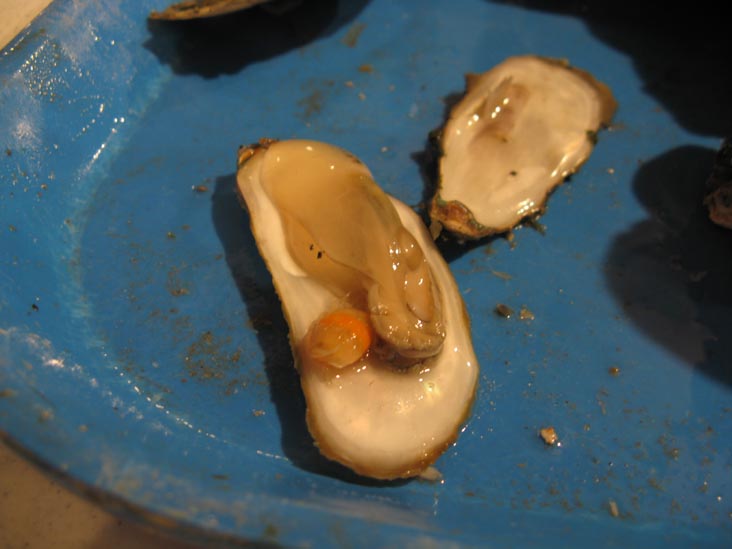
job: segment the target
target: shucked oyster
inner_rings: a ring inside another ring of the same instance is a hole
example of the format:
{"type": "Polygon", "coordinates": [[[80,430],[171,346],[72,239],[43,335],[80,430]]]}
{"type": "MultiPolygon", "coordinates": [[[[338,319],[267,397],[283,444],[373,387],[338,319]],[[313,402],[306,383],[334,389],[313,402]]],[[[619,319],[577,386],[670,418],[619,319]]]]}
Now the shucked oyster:
{"type": "Polygon", "coordinates": [[[430,215],[432,219],[460,237],[472,239],[509,230],[524,218],[541,212],[549,193],[588,158],[594,146],[597,131],[609,123],[617,106],[609,88],[584,71],[569,66],[566,62],[534,56],[518,56],[509,58],[484,74],[467,76],[466,94],[452,110],[440,136],[439,186],[431,204],[430,215]]]}
{"type": "Polygon", "coordinates": [[[290,340],[307,405],[307,424],[321,453],[363,475],[383,479],[414,476],[426,469],[456,438],[461,424],[466,420],[476,386],[478,366],[472,347],[469,323],[460,294],[451,273],[419,217],[403,203],[386,195],[376,184],[366,166],[348,152],[328,144],[305,140],[265,141],[239,150],[237,184],[250,215],[251,227],[260,252],[272,276],[290,331],[290,340]]]}
{"type": "Polygon", "coordinates": [[[152,11],[149,15],[149,19],[168,20],[187,20],[221,16],[251,8],[255,6],[266,4],[266,9],[278,13],[284,12],[300,3],[302,0],[185,0],[170,5],[162,11],[152,11]]]}

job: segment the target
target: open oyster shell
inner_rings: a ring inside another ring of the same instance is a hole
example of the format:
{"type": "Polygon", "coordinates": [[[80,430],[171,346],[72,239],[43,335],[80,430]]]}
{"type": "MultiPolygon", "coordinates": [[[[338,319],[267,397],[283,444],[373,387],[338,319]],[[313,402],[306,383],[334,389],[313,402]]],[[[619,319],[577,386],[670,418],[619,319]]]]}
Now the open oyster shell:
{"type": "Polygon", "coordinates": [[[174,21],[179,20],[187,20],[221,16],[251,8],[255,6],[266,4],[266,8],[275,13],[281,13],[298,5],[303,0],[183,0],[183,1],[171,4],[162,11],[152,11],[149,15],[149,19],[174,21]]]}
{"type": "Polygon", "coordinates": [[[455,281],[420,218],[409,207],[387,195],[377,186],[365,165],[348,152],[328,144],[306,140],[266,141],[239,150],[237,185],[250,216],[251,227],[260,252],[272,276],[290,330],[289,337],[307,404],[307,425],[321,453],[361,474],[382,480],[420,475],[455,439],[468,415],[477,383],[478,365],[472,346],[469,321],[455,281]],[[321,330],[335,329],[323,337],[321,330]]]}
{"type": "Polygon", "coordinates": [[[704,203],[708,210],[710,220],[722,227],[732,229],[732,138],[726,138],[722,143],[715,157],[714,165],[706,183],[704,203]]]}
{"type": "Polygon", "coordinates": [[[584,163],[593,149],[598,131],[609,124],[616,109],[616,103],[609,88],[585,71],[572,67],[564,61],[529,55],[509,58],[486,73],[466,75],[466,94],[452,109],[447,122],[439,134],[440,159],[438,188],[431,203],[430,214],[432,221],[462,238],[473,239],[509,230],[525,218],[541,212],[551,191],[584,163]]]}

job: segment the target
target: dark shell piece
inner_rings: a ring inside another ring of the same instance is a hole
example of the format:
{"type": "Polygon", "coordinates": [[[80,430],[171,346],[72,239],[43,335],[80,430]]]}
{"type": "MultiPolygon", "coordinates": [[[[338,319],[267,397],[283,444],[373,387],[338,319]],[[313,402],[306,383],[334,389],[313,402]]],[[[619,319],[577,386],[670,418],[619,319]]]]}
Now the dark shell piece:
{"type": "Polygon", "coordinates": [[[726,137],[717,153],[712,170],[707,180],[704,203],[708,209],[710,219],[715,223],[723,227],[732,229],[732,139],[726,137]]]}

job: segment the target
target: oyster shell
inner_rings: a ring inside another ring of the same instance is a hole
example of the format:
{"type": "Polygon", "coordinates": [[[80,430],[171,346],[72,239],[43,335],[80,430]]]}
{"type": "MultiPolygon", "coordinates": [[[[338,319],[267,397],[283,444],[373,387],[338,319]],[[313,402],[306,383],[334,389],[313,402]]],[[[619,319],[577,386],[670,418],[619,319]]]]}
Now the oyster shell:
{"type": "Polygon", "coordinates": [[[717,152],[712,170],[707,180],[705,189],[704,204],[707,208],[710,220],[721,227],[732,229],[732,139],[726,137],[717,152]]]}
{"type": "Polygon", "coordinates": [[[509,230],[525,218],[541,212],[551,191],[585,162],[593,148],[598,130],[609,124],[616,109],[616,103],[609,88],[586,72],[570,66],[564,61],[529,55],[509,58],[486,73],[466,75],[466,95],[452,108],[448,120],[439,135],[440,160],[438,189],[431,203],[430,216],[435,223],[463,238],[473,239],[509,230]]]}
{"type": "Polygon", "coordinates": [[[289,337],[307,404],[307,425],[321,453],[362,475],[384,480],[421,474],[455,439],[468,415],[477,383],[478,365],[473,351],[468,317],[454,278],[420,218],[409,207],[386,194],[375,183],[367,167],[348,152],[328,144],[307,140],[265,141],[239,150],[237,185],[250,216],[251,227],[260,252],[272,276],[290,330],[289,337]]]}
{"type": "Polygon", "coordinates": [[[258,5],[269,4],[266,8],[275,13],[280,13],[296,6],[302,0],[185,0],[170,5],[162,11],[152,11],[149,15],[149,19],[160,20],[188,20],[220,16],[251,8],[258,5]]]}

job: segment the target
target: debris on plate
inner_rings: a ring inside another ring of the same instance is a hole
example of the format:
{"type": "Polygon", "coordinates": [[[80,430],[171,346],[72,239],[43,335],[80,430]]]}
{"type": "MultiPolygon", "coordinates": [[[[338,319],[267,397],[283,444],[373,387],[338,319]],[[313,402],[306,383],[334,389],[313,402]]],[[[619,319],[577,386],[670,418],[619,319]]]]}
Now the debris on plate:
{"type": "Polygon", "coordinates": [[[544,428],[540,429],[539,434],[542,439],[544,443],[550,446],[558,445],[559,441],[559,438],[553,426],[549,426],[544,428]]]}
{"type": "Polygon", "coordinates": [[[524,220],[542,214],[549,194],[586,161],[596,144],[598,131],[609,125],[617,105],[610,88],[585,71],[571,66],[567,61],[531,55],[509,57],[486,73],[466,75],[466,94],[451,110],[446,124],[436,135],[439,159],[437,189],[430,206],[431,223],[447,230],[462,239],[476,239],[492,234],[505,233],[524,220]]]}

